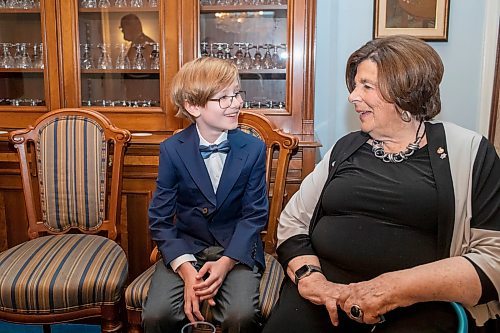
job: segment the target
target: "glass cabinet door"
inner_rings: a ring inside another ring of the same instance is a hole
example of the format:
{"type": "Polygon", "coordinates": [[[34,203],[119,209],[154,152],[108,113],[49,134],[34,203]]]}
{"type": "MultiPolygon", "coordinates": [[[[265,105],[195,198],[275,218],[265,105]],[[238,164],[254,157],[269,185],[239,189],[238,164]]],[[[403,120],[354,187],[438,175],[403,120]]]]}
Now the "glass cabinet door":
{"type": "Polygon", "coordinates": [[[42,20],[39,0],[0,0],[0,109],[45,109],[46,101],[46,93],[44,76],[45,60],[44,34],[42,34],[42,20]]]}
{"type": "Polygon", "coordinates": [[[134,108],[147,108],[160,106],[160,41],[159,0],[80,0],[78,11],[79,56],[81,96],[81,106],[115,107],[134,108]]]}
{"type": "Polygon", "coordinates": [[[288,13],[287,0],[200,0],[200,17],[199,21],[200,35],[199,56],[206,56],[222,58],[234,62],[239,69],[242,89],[246,92],[246,99],[243,107],[268,114],[285,112],[287,74],[286,70],[288,59],[287,41],[288,13]]]}

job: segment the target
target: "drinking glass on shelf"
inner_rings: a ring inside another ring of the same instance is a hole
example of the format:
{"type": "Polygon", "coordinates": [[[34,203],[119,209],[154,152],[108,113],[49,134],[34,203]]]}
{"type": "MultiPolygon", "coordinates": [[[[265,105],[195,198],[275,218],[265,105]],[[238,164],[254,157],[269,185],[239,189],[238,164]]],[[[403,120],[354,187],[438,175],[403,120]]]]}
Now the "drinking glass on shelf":
{"type": "Polygon", "coordinates": [[[98,61],[97,69],[111,69],[113,68],[112,64],[111,57],[108,51],[108,45],[103,43],[104,44],[98,44],[98,48],[99,48],[101,52],[98,61]]]}
{"type": "Polygon", "coordinates": [[[202,57],[206,57],[210,55],[209,54],[207,47],[208,47],[208,43],[206,42],[202,42],[200,43],[201,47],[201,51],[200,52],[202,57]]]}
{"type": "Polygon", "coordinates": [[[160,60],[159,43],[152,43],[153,48],[151,52],[150,57],[151,62],[150,64],[150,68],[156,70],[160,69],[160,60]]]}
{"type": "Polygon", "coordinates": [[[141,70],[146,69],[146,59],[144,58],[143,51],[146,45],[142,44],[133,44],[134,49],[135,47],[136,52],[135,57],[132,64],[132,68],[134,69],[141,70]]]}
{"type": "Polygon", "coordinates": [[[215,56],[218,58],[223,59],[225,59],[225,55],[223,47],[224,43],[214,43],[212,44],[216,45],[217,49],[215,56]]]}
{"type": "Polygon", "coordinates": [[[33,46],[33,68],[43,69],[44,68],[43,51],[43,43],[41,42],[39,43],[34,43],[33,46]]]}
{"type": "Polygon", "coordinates": [[[82,44],[83,49],[83,53],[81,59],[81,68],[86,69],[92,69],[94,66],[92,57],[91,52],[91,44],[82,44]]]}
{"type": "Polygon", "coordinates": [[[118,45],[119,49],[119,54],[116,60],[115,67],[117,69],[130,69],[131,65],[130,66],[130,61],[127,55],[128,49],[126,44],[122,43],[118,45]]]}
{"type": "Polygon", "coordinates": [[[274,45],[273,46],[273,53],[271,57],[272,65],[273,68],[281,68],[281,61],[278,49],[279,47],[280,46],[276,44],[274,45]]]}
{"type": "Polygon", "coordinates": [[[16,67],[19,68],[25,69],[32,68],[32,61],[29,54],[27,49],[28,43],[17,43],[16,47],[18,46],[18,49],[16,48],[16,53],[17,57],[15,57],[16,61],[16,67]],[[19,53],[17,53],[18,51],[19,49],[19,53]]]}
{"type": "Polygon", "coordinates": [[[81,4],[82,7],[85,8],[97,8],[97,0],[83,0],[81,4]]]}
{"type": "Polygon", "coordinates": [[[32,0],[20,0],[22,1],[18,1],[17,6],[18,8],[25,9],[30,9],[34,7],[34,1],[32,0]]]}
{"type": "Polygon", "coordinates": [[[158,0],[149,0],[149,7],[154,8],[158,7],[158,0]]]}
{"type": "Polygon", "coordinates": [[[270,53],[270,48],[274,45],[270,44],[265,44],[263,45],[266,50],[263,60],[263,66],[265,69],[269,69],[273,68],[273,66],[272,57],[270,53]]]}
{"type": "Polygon", "coordinates": [[[114,5],[114,6],[118,8],[127,7],[127,5],[128,7],[127,0],[115,0],[114,5]]]}
{"type": "Polygon", "coordinates": [[[261,44],[256,46],[256,51],[254,55],[253,64],[253,68],[257,69],[258,70],[262,69],[262,56],[260,52],[260,48],[262,48],[261,44]]]}
{"type": "Polygon", "coordinates": [[[16,8],[17,6],[17,1],[15,0],[6,0],[5,3],[5,7],[8,8],[16,8]]]}
{"type": "Polygon", "coordinates": [[[239,69],[243,69],[243,61],[244,55],[242,47],[245,44],[240,42],[235,42],[234,45],[238,48],[235,54],[234,58],[236,66],[239,69]]]}
{"type": "Polygon", "coordinates": [[[140,8],[138,7],[143,7],[143,0],[131,0],[130,6],[133,7],[140,8]]]}
{"type": "Polygon", "coordinates": [[[229,60],[233,59],[232,58],[231,51],[232,47],[229,46],[229,43],[224,43],[222,44],[226,47],[224,47],[224,59],[229,60]]]}
{"type": "Polygon", "coordinates": [[[2,43],[2,57],[0,57],[0,68],[14,68],[15,64],[15,61],[13,57],[10,52],[10,47],[13,45],[9,43],[2,43]]]}
{"type": "Polygon", "coordinates": [[[6,6],[5,1],[4,0],[0,0],[0,8],[5,8],[6,6]]]}
{"type": "Polygon", "coordinates": [[[99,0],[98,5],[99,8],[109,8],[111,5],[109,0],[99,0]]]}
{"type": "Polygon", "coordinates": [[[245,48],[245,53],[243,59],[243,68],[247,70],[252,68],[252,63],[253,61],[251,56],[249,50],[252,45],[252,43],[245,42],[244,44],[245,48]]]}

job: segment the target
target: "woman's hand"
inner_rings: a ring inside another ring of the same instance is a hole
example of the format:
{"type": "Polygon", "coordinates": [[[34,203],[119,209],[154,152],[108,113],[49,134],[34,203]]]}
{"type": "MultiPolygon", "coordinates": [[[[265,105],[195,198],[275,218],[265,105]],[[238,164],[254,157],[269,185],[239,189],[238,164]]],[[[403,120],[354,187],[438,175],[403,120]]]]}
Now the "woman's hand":
{"type": "Polygon", "coordinates": [[[200,311],[200,298],[195,294],[194,285],[198,284],[204,280],[197,278],[198,273],[195,267],[189,262],[185,262],[178,268],[178,272],[179,276],[183,279],[184,283],[184,311],[187,317],[190,322],[203,321],[204,319],[200,311]]]}
{"type": "Polygon", "coordinates": [[[320,273],[312,273],[312,274],[300,280],[298,284],[298,291],[302,297],[317,305],[324,305],[329,313],[330,319],[333,325],[336,326],[339,324],[338,315],[338,311],[339,297],[346,285],[337,284],[328,281],[324,275],[320,273]]]}
{"type": "Polygon", "coordinates": [[[339,304],[342,309],[347,315],[355,320],[369,324],[375,324],[381,321],[381,316],[397,307],[405,305],[405,301],[400,298],[396,289],[399,284],[395,275],[387,274],[383,274],[371,280],[350,284],[343,289],[339,298],[339,304]],[[351,314],[351,309],[353,305],[357,305],[362,311],[360,318],[354,319],[351,314]]]}
{"type": "Polygon", "coordinates": [[[196,276],[197,280],[201,281],[193,286],[196,296],[202,301],[208,299],[211,306],[216,305],[213,300],[224,280],[228,272],[233,268],[236,262],[235,260],[226,256],[223,256],[216,261],[209,261],[204,264],[196,276]],[[202,279],[207,273],[209,274],[208,278],[204,281],[202,279]]]}

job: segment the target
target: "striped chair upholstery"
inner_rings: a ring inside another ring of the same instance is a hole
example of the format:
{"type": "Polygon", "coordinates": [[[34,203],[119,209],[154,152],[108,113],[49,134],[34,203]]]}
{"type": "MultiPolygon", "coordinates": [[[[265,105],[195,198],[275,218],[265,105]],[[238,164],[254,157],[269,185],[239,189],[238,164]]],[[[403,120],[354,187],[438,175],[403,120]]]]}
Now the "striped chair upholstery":
{"type": "Polygon", "coordinates": [[[128,265],[125,253],[115,241],[118,237],[117,222],[120,216],[122,171],[125,144],[130,140],[130,132],[114,127],[107,118],[95,111],[80,109],[61,109],[48,112],[36,120],[33,126],[11,132],[9,138],[19,153],[20,166],[28,225],[29,240],[5,251],[0,254],[0,320],[27,323],[49,323],[70,321],[90,317],[100,317],[102,332],[116,332],[122,327],[119,316],[122,293],[128,276],[128,265]]]}
{"type": "Polygon", "coordinates": [[[90,230],[97,229],[102,223],[104,219],[104,209],[106,182],[107,145],[103,128],[93,120],[83,116],[65,115],[53,119],[39,129],[39,135],[36,144],[38,158],[37,163],[38,168],[42,214],[42,220],[49,230],[60,232],[72,227],[76,227],[82,230],[90,230]]]}
{"type": "MultiPolygon", "coordinates": [[[[266,229],[262,236],[264,240],[266,267],[260,283],[260,297],[259,301],[262,315],[266,320],[278,299],[280,287],[284,277],[283,269],[274,257],[276,245],[276,239],[277,219],[281,211],[285,194],[285,180],[291,154],[298,145],[298,139],[277,129],[263,116],[254,113],[241,111],[238,128],[244,132],[259,138],[266,143],[266,180],[268,188],[268,193],[271,197],[269,208],[269,221],[266,229]],[[274,163],[275,152],[278,152],[276,162],[274,163]],[[272,174],[275,179],[270,179],[272,174]]],[[[151,282],[151,278],[158,263],[155,263],[134,280],[127,288],[125,292],[125,299],[130,333],[142,332],[141,319],[142,306],[146,301],[151,282]]],[[[202,307],[202,313],[207,320],[211,320],[210,308],[205,301],[202,307]]],[[[152,256],[152,262],[159,260],[158,256],[152,256]]]]}
{"type": "Polygon", "coordinates": [[[120,299],[127,276],[127,260],[124,253],[117,243],[105,237],[94,235],[68,234],[42,237],[23,243],[0,254],[0,310],[28,314],[48,314],[65,312],[69,309],[79,309],[117,303],[120,299]]]}
{"type": "MultiPolygon", "coordinates": [[[[268,318],[272,309],[278,298],[279,290],[282,281],[284,277],[283,269],[274,257],[266,253],[265,258],[266,268],[263,274],[260,285],[260,297],[259,302],[262,314],[264,318],[268,318]]],[[[158,262],[145,271],[128,286],[125,293],[125,301],[127,310],[142,311],[142,307],[146,300],[150,285],[152,276],[158,262]]],[[[209,307],[204,305],[203,310],[205,318],[210,319],[209,307]]]]}

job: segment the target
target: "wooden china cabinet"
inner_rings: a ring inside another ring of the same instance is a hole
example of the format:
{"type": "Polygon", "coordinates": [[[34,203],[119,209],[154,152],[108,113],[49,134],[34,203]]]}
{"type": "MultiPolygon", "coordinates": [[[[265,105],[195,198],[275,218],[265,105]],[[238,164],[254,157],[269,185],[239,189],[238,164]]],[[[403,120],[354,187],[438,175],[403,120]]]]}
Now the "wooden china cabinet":
{"type": "Polygon", "coordinates": [[[30,0],[0,0],[0,251],[25,241],[27,228],[17,156],[7,139],[7,131],[28,126],[44,112],[63,107],[79,107],[95,109],[109,117],[116,126],[129,129],[134,135],[125,160],[121,244],[129,255],[131,279],[141,273],[149,264],[148,257],[152,246],[148,233],[147,208],[155,187],[158,164],[159,143],[178,129],[187,126],[187,122],[175,117],[175,112],[168,98],[169,83],[182,64],[199,56],[216,56],[235,62],[240,71],[242,89],[246,91],[244,108],[265,115],[280,128],[299,137],[299,150],[293,155],[287,180],[287,196],[293,195],[302,180],[314,167],[317,144],[314,139],[313,99],[314,95],[314,45],[316,0],[30,0]]]}

